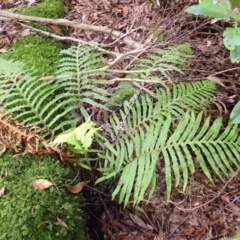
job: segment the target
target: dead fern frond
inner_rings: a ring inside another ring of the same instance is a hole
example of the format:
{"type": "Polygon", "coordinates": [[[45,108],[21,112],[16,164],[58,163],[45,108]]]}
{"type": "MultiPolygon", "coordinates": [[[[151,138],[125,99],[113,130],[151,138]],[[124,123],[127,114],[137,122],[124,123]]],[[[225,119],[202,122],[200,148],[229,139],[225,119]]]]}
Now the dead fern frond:
{"type": "MultiPolygon", "coordinates": [[[[16,120],[12,119],[11,113],[7,116],[3,116],[3,112],[0,112],[0,146],[4,149],[2,150],[9,149],[13,149],[17,153],[22,153],[26,149],[30,153],[35,155],[48,154],[52,154],[57,153],[62,161],[65,162],[71,157],[74,155],[66,150],[65,146],[51,146],[44,140],[42,136],[46,135],[46,130],[36,126],[25,126],[21,124],[16,120]]],[[[51,137],[51,141],[54,137],[54,132],[49,130],[48,129],[48,133],[51,137]]]]}

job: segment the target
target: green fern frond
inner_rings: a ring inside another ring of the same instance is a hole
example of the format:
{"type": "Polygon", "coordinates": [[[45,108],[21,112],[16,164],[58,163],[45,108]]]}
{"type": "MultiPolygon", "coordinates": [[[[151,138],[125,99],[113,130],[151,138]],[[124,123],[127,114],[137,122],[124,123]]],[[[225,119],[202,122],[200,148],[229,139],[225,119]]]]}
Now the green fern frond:
{"type": "Polygon", "coordinates": [[[100,87],[100,86],[108,84],[108,81],[104,80],[100,80],[102,75],[107,74],[100,70],[96,71],[104,66],[101,57],[102,53],[95,52],[93,47],[85,46],[79,44],[78,47],[72,47],[68,49],[61,51],[62,57],[60,61],[59,70],[56,74],[58,76],[63,76],[58,82],[75,100],[83,114],[86,115],[86,112],[83,105],[85,103],[92,105],[92,106],[106,109],[105,105],[98,101],[106,102],[109,94],[105,89],[100,87]]]}
{"type": "Polygon", "coordinates": [[[61,51],[63,57],[60,63],[58,72],[56,74],[57,78],[54,80],[41,80],[37,77],[33,77],[23,71],[23,64],[17,62],[0,59],[0,98],[1,106],[4,111],[4,115],[12,114],[14,118],[24,125],[35,125],[46,129],[50,129],[57,132],[61,132],[74,127],[79,119],[75,114],[76,110],[80,109],[86,119],[88,115],[86,110],[84,104],[89,104],[94,107],[99,107],[104,108],[104,104],[107,100],[108,92],[103,88],[98,87],[109,82],[98,79],[104,73],[97,69],[102,67],[101,54],[95,52],[93,48],[80,46],[61,51]]]}
{"type": "Polygon", "coordinates": [[[189,63],[189,60],[192,56],[192,50],[190,46],[190,44],[186,43],[184,44],[177,45],[175,46],[171,46],[163,49],[159,49],[140,60],[140,62],[135,65],[132,69],[133,70],[141,70],[146,69],[146,71],[147,72],[138,74],[138,77],[142,79],[155,79],[161,80],[158,75],[156,79],[153,75],[160,73],[169,80],[171,80],[168,71],[173,70],[182,74],[183,74],[183,72],[180,67],[185,65],[189,63]]]}
{"type": "Polygon", "coordinates": [[[169,201],[172,187],[172,178],[174,175],[176,188],[182,179],[183,183],[183,191],[185,191],[188,182],[189,174],[195,173],[195,168],[193,158],[196,158],[207,177],[213,182],[213,180],[209,171],[209,166],[221,179],[228,174],[229,171],[233,171],[232,165],[239,167],[240,142],[238,126],[230,124],[222,133],[221,130],[222,118],[215,120],[210,126],[210,117],[203,123],[203,116],[202,112],[196,116],[193,112],[185,113],[183,118],[181,118],[172,134],[173,124],[174,121],[170,113],[166,114],[160,114],[156,120],[146,123],[135,132],[124,136],[114,145],[109,141],[105,139],[104,145],[106,149],[105,155],[101,155],[105,162],[101,169],[104,175],[96,182],[98,182],[120,175],[119,183],[112,194],[113,198],[119,195],[119,203],[124,202],[125,207],[133,193],[134,204],[138,204],[144,197],[148,190],[150,199],[156,183],[156,163],[162,155],[165,163],[165,175],[167,191],[167,198],[169,201]]]}
{"type": "Polygon", "coordinates": [[[113,197],[119,196],[119,202],[123,202],[127,204],[132,193],[136,204],[143,199],[145,193],[149,190],[149,197],[153,193],[156,182],[155,170],[156,164],[160,156],[163,156],[165,163],[167,194],[169,200],[172,187],[172,176],[174,176],[176,187],[183,179],[183,191],[185,190],[188,182],[189,174],[193,174],[195,170],[193,159],[194,153],[208,179],[213,180],[208,169],[209,164],[215,173],[221,178],[233,169],[227,160],[227,156],[231,156],[230,159],[235,166],[239,166],[238,160],[239,152],[239,131],[236,126],[230,124],[221,135],[221,119],[217,119],[211,126],[209,117],[203,125],[202,113],[195,117],[197,112],[208,104],[209,99],[213,97],[216,90],[216,86],[214,82],[210,81],[197,82],[174,84],[170,87],[163,87],[156,90],[158,101],[154,103],[148,94],[138,97],[133,107],[128,103],[124,104],[123,109],[118,114],[113,113],[109,120],[110,127],[105,127],[108,137],[99,136],[99,143],[105,151],[104,154],[98,155],[104,160],[99,169],[104,174],[97,182],[120,176],[119,183],[113,193],[113,197]]]}
{"type": "Polygon", "coordinates": [[[215,82],[211,81],[200,81],[198,82],[194,82],[174,84],[169,87],[164,87],[156,89],[156,94],[158,99],[157,102],[153,102],[151,98],[148,94],[140,96],[135,102],[135,107],[131,107],[127,101],[122,108],[124,109],[120,111],[121,116],[121,120],[117,117],[116,113],[113,113],[109,120],[112,128],[112,139],[114,138],[114,134],[119,134],[119,132],[130,134],[133,132],[138,131],[142,124],[149,122],[158,118],[159,114],[162,114],[170,112],[174,118],[181,118],[186,111],[198,111],[207,106],[209,102],[209,99],[213,98],[216,91],[216,86],[215,82]]]}
{"type": "Polygon", "coordinates": [[[233,172],[233,166],[240,167],[240,144],[239,129],[236,124],[229,124],[223,132],[221,130],[222,122],[221,118],[216,119],[212,124],[209,116],[202,127],[201,125],[202,117],[202,112],[196,118],[194,114],[189,115],[185,114],[183,120],[182,118],[174,132],[161,149],[164,158],[166,169],[166,174],[167,196],[169,200],[171,192],[171,170],[173,171],[177,187],[178,186],[182,173],[183,179],[183,192],[186,188],[190,171],[192,175],[195,171],[193,159],[194,154],[203,171],[211,182],[213,183],[213,179],[209,170],[209,166],[217,175],[221,180],[224,176],[228,176],[228,172],[233,172]]]}
{"type": "Polygon", "coordinates": [[[9,63],[8,61],[1,59],[0,66],[0,85],[2,90],[0,101],[2,102],[3,116],[13,113],[13,117],[24,125],[36,125],[45,129],[50,129],[57,131],[76,122],[76,119],[72,119],[66,120],[65,116],[77,106],[68,105],[75,100],[67,93],[60,93],[61,89],[59,85],[50,80],[46,81],[41,81],[37,78],[29,76],[25,72],[21,70],[22,66],[20,63],[11,62],[11,69],[5,70],[9,63]],[[66,121],[61,121],[61,125],[57,122],[62,118],[66,121]]]}

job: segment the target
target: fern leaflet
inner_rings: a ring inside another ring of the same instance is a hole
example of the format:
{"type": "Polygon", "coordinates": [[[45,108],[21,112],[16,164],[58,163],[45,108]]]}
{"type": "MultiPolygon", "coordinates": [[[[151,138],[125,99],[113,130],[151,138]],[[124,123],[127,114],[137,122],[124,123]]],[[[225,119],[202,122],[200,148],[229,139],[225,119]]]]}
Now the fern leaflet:
{"type": "Polygon", "coordinates": [[[68,49],[61,51],[62,58],[60,62],[59,69],[56,74],[58,76],[64,76],[58,80],[58,83],[74,98],[76,103],[79,107],[81,112],[82,112],[86,118],[87,114],[83,104],[89,104],[93,106],[107,109],[104,104],[100,104],[99,101],[106,102],[109,94],[107,90],[99,87],[100,86],[108,84],[108,81],[98,79],[104,74],[101,70],[97,71],[97,69],[100,69],[104,66],[101,59],[102,54],[94,51],[94,48],[88,46],[84,46],[79,43],[78,47],[72,47],[68,49]]]}
{"type": "Polygon", "coordinates": [[[189,60],[192,56],[192,51],[190,45],[191,44],[186,43],[184,44],[177,45],[175,46],[171,46],[163,49],[159,49],[157,50],[140,60],[140,62],[135,65],[132,69],[133,70],[147,70],[143,73],[139,73],[137,78],[145,79],[149,79],[161,81],[161,78],[159,78],[159,73],[169,80],[171,80],[169,75],[168,72],[169,71],[173,70],[180,73],[181,74],[183,74],[183,72],[179,66],[182,66],[188,64],[189,60]]]}

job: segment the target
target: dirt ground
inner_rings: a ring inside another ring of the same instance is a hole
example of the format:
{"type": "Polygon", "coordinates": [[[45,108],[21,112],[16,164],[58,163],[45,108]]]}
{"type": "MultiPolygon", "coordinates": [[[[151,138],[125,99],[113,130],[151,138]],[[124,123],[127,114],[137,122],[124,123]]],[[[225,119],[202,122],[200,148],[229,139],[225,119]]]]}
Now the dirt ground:
{"type": "MultiPolygon", "coordinates": [[[[222,33],[227,24],[220,21],[213,24],[209,18],[198,17],[185,13],[184,9],[198,1],[126,0],[64,0],[67,19],[96,26],[104,26],[119,31],[139,43],[152,45],[153,49],[165,47],[186,42],[190,43],[195,55],[190,64],[183,69],[186,75],[172,74],[172,81],[176,82],[183,81],[192,81],[211,78],[218,82],[218,92],[211,105],[209,112],[214,117],[222,116],[227,119],[231,110],[240,97],[240,64],[232,64],[229,59],[229,53],[224,47],[222,41],[222,33]],[[165,37],[160,41],[154,40],[152,33],[165,37]]],[[[224,182],[215,178],[215,185],[212,185],[200,169],[190,178],[189,185],[185,194],[180,193],[177,189],[173,190],[171,203],[167,203],[165,193],[164,168],[160,165],[158,175],[158,183],[154,195],[148,203],[142,202],[136,209],[130,204],[125,208],[112,201],[110,195],[103,186],[94,187],[89,186],[85,191],[86,201],[86,220],[89,239],[105,239],[114,240],[119,239],[123,240],[148,239],[156,240],[165,239],[177,240],[194,239],[217,239],[221,237],[235,235],[240,225],[240,196],[239,171],[224,182]]],[[[98,32],[69,28],[69,33],[71,37],[94,43],[103,43],[107,45],[109,50],[117,52],[126,52],[131,50],[131,46],[124,43],[119,39],[115,39],[109,34],[98,32]]],[[[0,49],[3,49],[12,42],[12,38],[20,38],[18,31],[11,30],[4,32],[0,32],[0,49]]],[[[117,64],[116,69],[123,69],[130,62],[126,59],[117,64]]],[[[9,5],[2,3],[1,8],[6,10],[13,2],[9,5]]]]}

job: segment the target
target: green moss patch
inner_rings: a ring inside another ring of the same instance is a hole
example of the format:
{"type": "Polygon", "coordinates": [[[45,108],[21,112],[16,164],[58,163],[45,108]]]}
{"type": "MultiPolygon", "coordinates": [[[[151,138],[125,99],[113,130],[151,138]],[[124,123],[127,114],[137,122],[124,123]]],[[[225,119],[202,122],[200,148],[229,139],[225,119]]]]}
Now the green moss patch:
{"type": "Polygon", "coordinates": [[[111,109],[114,109],[122,106],[123,102],[129,100],[133,95],[137,93],[137,89],[134,87],[129,83],[120,83],[118,86],[117,90],[115,92],[110,98],[107,104],[107,107],[111,109]]]}
{"type": "Polygon", "coordinates": [[[70,173],[69,168],[64,167],[62,163],[48,156],[35,157],[30,155],[20,156],[13,159],[10,153],[0,157],[0,169],[1,173],[0,184],[0,189],[6,188],[5,192],[0,199],[0,220],[1,224],[0,239],[4,240],[9,239],[15,240],[19,239],[46,240],[56,239],[60,240],[73,239],[85,239],[85,235],[83,229],[83,218],[82,207],[83,199],[80,194],[76,195],[70,194],[63,185],[71,182],[73,177],[69,175],[70,173]],[[45,179],[52,182],[57,185],[44,190],[37,190],[30,185],[31,182],[38,179],[45,179]],[[59,224],[58,219],[60,219],[66,223],[69,228],[65,228],[59,224]]]}
{"type": "Polygon", "coordinates": [[[13,51],[5,53],[3,58],[8,58],[21,61],[25,64],[25,69],[33,70],[35,74],[39,76],[45,75],[44,76],[53,74],[57,68],[57,64],[60,58],[59,53],[63,47],[61,43],[54,40],[48,37],[39,35],[30,35],[21,40],[16,42],[13,47],[13,51]]]}
{"type": "MultiPolygon", "coordinates": [[[[4,58],[17,60],[22,61],[25,65],[25,69],[29,70],[33,70],[35,74],[40,76],[47,75],[52,75],[56,71],[58,63],[60,59],[59,53],[62,49],[68,46],[50,37],[45,36],[38,34],[33,34],[28,36],[23,39],[19,40],[13,45],[11,50],[10,50],[0,56],[4,58]]],[[[64,17],[64,6],[62,0],[43,0],[42,2],[29,8],[22,6],[17,9],[17,12],[20,14],[40,17],[53,18],[60,18],[64,17]]],[[[46,26],[39,23],[31,23],[31,27],[32,26],[45,30],[50,31],[50,29],[46,26]]]]}

